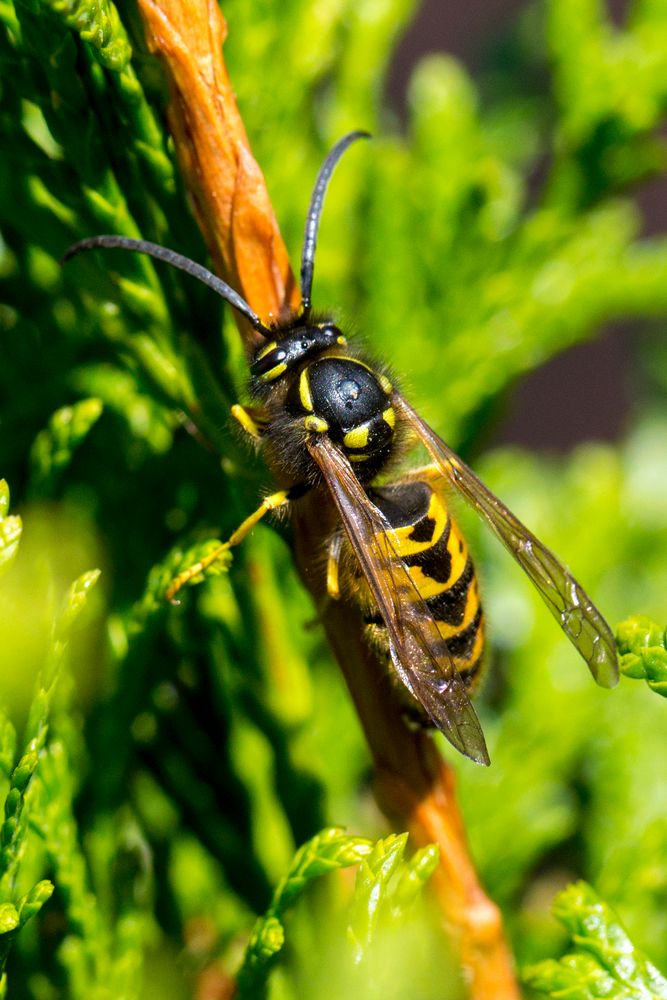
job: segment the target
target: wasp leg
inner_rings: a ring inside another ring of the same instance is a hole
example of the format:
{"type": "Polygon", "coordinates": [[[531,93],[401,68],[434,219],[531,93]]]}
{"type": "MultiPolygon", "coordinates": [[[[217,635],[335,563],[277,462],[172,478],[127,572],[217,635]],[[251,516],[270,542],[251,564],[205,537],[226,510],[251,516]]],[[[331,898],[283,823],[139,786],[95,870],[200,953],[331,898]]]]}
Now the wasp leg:
{"type": "Polygon", "coordinates": [[[236,404],[231,407],[231,413],[245,432],[256,441],[260,441],[268,423],[268,417],[264,410],[258,407],[245,407],[239,404],[236,404]]]}
{"type": "Polygon", "coordinates": [[[297,487],[291,489],[277,492],[265,498],[259,508],[246,518],[226,542],[220,545],[205,557],[183,571],[174,578],[165,592],[166,599],[171,602],[180,589],[191,580],[199,575],[224,555],[229,549],[243,541],[253,528],[266,514],[287,504],[297,494],[297,487]]]}
{"type": "Polygon", "coordinates": [[[339,573],[339,564],[342,547],[343,538],[342,533],[338,532],[332,536],[329,544],[327,566],[327,593],[330,598],[337,600],[340,598],[339,573]]]}

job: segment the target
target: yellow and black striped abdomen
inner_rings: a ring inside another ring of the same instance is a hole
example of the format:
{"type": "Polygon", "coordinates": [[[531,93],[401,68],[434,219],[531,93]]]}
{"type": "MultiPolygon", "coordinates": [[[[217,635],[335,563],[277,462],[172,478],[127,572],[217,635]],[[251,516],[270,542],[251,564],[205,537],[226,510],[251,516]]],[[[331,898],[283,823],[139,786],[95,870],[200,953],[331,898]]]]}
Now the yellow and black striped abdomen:
{"type": "MultiPolygon", "coordinates": [[[[436,659],[448,654],[469,690],[473,689],[480,677],[484,644],[484,623],[477,578],[467,545],[456,523],[449,512],[444,491],[437,489],[437,481],[432,481],[425,476],[424,480],[413,480],[372,490],[370,496],[392,526],[392,547],[405,565],[419,595],[425,603],[432,619],[430,645],[436,659]]],[[[382,620],[372,614],[368,620],[375,630],[375,638],[381,640],[382,620]]]]}

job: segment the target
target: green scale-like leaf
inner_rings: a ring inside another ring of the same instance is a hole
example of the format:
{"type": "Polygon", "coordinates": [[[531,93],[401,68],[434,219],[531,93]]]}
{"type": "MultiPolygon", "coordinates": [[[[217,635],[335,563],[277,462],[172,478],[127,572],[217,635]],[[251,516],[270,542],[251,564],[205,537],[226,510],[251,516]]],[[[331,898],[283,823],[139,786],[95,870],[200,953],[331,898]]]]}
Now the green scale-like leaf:
{"type": "Polygon", "coordinates": [[[659,1000],[667,997],[667,982],[654,967],[633,945],[612,909],[597,896],[592,888],[584,883],[577,883],[559,895],[554,908],[555,915],[564,923],[572,937],[574,949],[560,960],[544,962],[528,971],[527,980],[532,987],[554,998],[567,998],[571,1000],[596,1000],[603,997],[612,1000],[659,1000]]]}
{"type": "Polygon", "coordinates": [[[621,659],[621,670],[625,675],[634,679],[645,679],[650,689],[667,698],[667,641],[665,637],[665,629],[655,623],[645,616],[636,616],[620,624],[617,629],[617,642],[621,659]]]}

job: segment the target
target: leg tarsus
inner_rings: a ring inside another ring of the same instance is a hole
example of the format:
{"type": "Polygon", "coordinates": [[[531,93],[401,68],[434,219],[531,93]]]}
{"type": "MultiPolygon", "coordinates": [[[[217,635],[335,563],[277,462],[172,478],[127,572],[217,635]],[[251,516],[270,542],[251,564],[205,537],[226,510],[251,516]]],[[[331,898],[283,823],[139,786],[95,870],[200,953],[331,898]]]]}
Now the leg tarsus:
{"type": "Polygon", "coordinates": [[[171,602],[182,587],[205,571],[232,547],[242,542],[259,521],[268,513],[281,507],[288,503],[291,498],[291,490],[283,490],[270,495],[265,498],[259,508],[246,518],[226,542],[220,545],[205,557],[181,572],[171,582],[165,593],[166,599],[171,602]]]}
{"type": "Polygon", "coordinates": [[[231,408],[231,414],[238,423],[244,432],[256,441],[260,441],[268,423],[268,418],[266,413],[261,407],[243,406],[240,404],[234,404],[231,408]]]}

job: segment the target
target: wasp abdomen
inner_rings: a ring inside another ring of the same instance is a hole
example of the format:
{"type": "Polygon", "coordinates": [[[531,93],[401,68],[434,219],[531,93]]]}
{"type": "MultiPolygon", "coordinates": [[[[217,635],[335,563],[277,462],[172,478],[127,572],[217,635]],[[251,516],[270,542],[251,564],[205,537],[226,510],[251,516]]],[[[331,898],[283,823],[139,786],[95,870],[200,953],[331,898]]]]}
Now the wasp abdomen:
{"type": "MultiPolygon", "coordinates": [[[[433,636],[431,647],[435,657],[448,655],[468,688],[473,690],[480,677],[483,657],[484,637],[484,621],[475,569],[466,544],[447,507],[445,495],[430,482],[415,480],[368,491],[372,501],[382,512],[392,528],[391,547],[404,564],[415,587],[415,600],[422,598],[438,634],[433,636]]],[[[365,619],[373,632],[373,641],[388,648],[388,642],[381,617],[371,608],[365,619]]]]}

